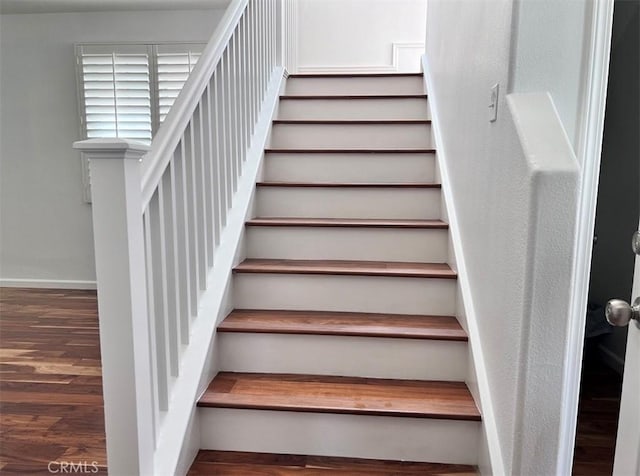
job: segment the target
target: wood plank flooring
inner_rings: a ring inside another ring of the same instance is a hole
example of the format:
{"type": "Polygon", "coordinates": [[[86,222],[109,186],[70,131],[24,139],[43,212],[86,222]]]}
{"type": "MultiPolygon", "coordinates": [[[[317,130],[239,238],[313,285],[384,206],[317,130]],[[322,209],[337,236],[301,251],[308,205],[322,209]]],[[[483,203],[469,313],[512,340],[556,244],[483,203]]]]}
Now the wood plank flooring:
{"type": "Polygon", "coordinates": [[[457,275],[447,264],[437,263],[366,261],[334,260],[299,260],[277,259],[246,259],[234,268],[234,272],[239,273],[321,274],[367,276],[384,276],[429,278],[456,279],[457,275]]]}
{"type": "Polygon", "coordinates": [[[5,474],[51,474],[47,467],[51,462],[51,469],[61,471],[60,463],[86,464],[85,471],[94,474],[106,474],[106,461],[101,370],[96,295],[95,291],[57,290],[36,290],[0,288],[0,473],[5,474]]]}
{"type": "Polygon", "coordinates": [[[608,476],[612,475],[616,440],[622,383],[622,379],[620,375],[603,363],[597,348],[598,340],[594,338],[594,342],[587,341],[583,366],[574,458],[573,476],[608,476]]]}
{"type": "Polygon", "coordinates": [[[218,327],[219,332],[244,332],[265,333],[331,335],[425,339],[456,341],[468,341],[467,335],[454,316],[431,316],[361,313],[314,311],[270,310],[246,310],[236,309],[230,313],[218,327]]]}
{"type": "Polygon", "coordinates": [[[203,407],[235,408],[292,411],[417,417],[480,421],[480,414],[469,391],[463,382],[418,381],[284,374],[263,374],[219,372],[197,404],[203,407]]]}
{"type": "Polygon", "coordinates": [[[340,476],[469,476],[478,474],[473,466],[374,460],[332,457],[233,452],[211,451],[200,451],[188,474],[192,476],[296,476],[300,475],[313,476],[335,475],[340,476]]]}
{"type": "MultiPolygon", "coordinates": [[[[0,288],[0,473],[4,475],[48,474],[47,465],[50,461],[69,462],[96,461],[100,469],[99,474],[106,474],[106,464],[101,383],[96,297],[94,291],[36,290],[0,288]]],[[[268,455],[262,459],[239,453],[200,452],[190,475],[224,475],[233,476],[270,475],[274,476],[340,474],[356,476],[373,475],[474,475],[473,468],[407,463],[377,462],[314,457],[268,455]]],[[[619,406],[620,376],[601,365],[585,369],[581,400],[573,475],[578,476],[611,475],[619,406]]]]}

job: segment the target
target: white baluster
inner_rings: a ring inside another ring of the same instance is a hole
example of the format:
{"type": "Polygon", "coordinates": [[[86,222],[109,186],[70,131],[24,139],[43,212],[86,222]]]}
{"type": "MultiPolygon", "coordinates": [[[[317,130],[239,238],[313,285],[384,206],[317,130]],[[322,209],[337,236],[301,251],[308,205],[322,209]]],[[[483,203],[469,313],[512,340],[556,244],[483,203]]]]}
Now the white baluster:
{"type": "Polygon", "coordinates": [[[225,61],[224,75],[222,79],[223,90],[224,112],[223,119],[225,126],[224,136],[226,148],[225,159],[226,169],[227,201],[228,207],[231,208],[232,204],[232,198],[235,191],[235,164],[233,159],[234,155],[232,136],[233,131],[231,129],[233,126],[232,121],[233,111],[231,91],[232,76],[231,69],[230,44],[225,51],[223,56],[225,61]]]}
{"type": "Polygon", "coordinates": [[[211,84],[209,83],[206,88],[201,103],[203,118],[203,122],[205,169],[203,180],[205,180],[206,210],[206,214],[208,218],[207,238],[208,256],[208,267],[214,266],[214,259],[215,249],[219,241],[219,207],[217,180],[217,170],[216,157],[214,149],[213,137],[215,125],[212,120],[212,109],[211,84]]]}
{"type": "Polygon", "coordinates": [[[252,133],[255,129],[255,125],[257,121],[258,102],[257,99],[257,79],[258,75],[257,64],[257,50],[256,46],[257,32],[256,11],[255,2],[250,0],[249,4],[250,24],[250,44],[249,48],[250,68],[251,73],[250,78],[251,100],[251,113],[252,133]]]}
{"type": "Polygon", "coordinates": [[[277,66],[286,66],[286,60],[284,52],[285,38],[285,25],[284,21],[286,9],[286,0],[277,0],[276,27],[277,44],[276,47],[276,62],[277,66]]]}
{"type": "Polygon", "coordinates": [[[233,75],[234,79],[233,84],[233,96],[234,108],[233,122],[234,142],[236,146],[236,153],[235,157],[236,163],[236,185],[234,190],[237,190],[237,184],[242,173],[243,159],[242,161],[243,153],[241,143],[241,132],[240,128],[241,120],[240,116],[241,110],[240,94],[241,78],[241,70],[239,58],[239,29],[236,29],[232,41],[233,75]]]}
{"type": "Polygon", "coordinates": [[[287,68],[291,63],[291,32],[292,34],[291,27],[291,3],[289,0],[285,0],[287,5],[286,14],[286,25],[285,29],[286,35],[286,40],[285,47],[287,54],[287,68]]]}
{"type": "Polygon", "coordinates": [[[147,209],[143,214],[145,240],[148,306],[149,316],[149,327],[152,335],[151,344],[151,354],[156,366],[154,377],[156,384],[158,404],[160,412],[168,410],[169,390],[169,377],[168,354],[164,324],[164,296],[163,298],[160,240],[160,227],[158,221],[158,196],[156,192],[152,198],[147,209]]]}
{"type": "Polygon", "coordinates": [[[241,101],[242,105],[241,112],[241,129],[242,133],[243,161],[246,161],[247,154],[246,154],[250,141],[250,135],[249,131],[250,127],[249,121],[248,94],[248,69],[247,46],[248,29],[247,26],[247,16],[246,11],[241,20],[241,25],[240,48],[242,73],[241,92],[241,101]]]}
{"type": "Polygon", "coordinates": [[[268,0],[265,0],[262,4],[263,13],[262,18],[263,29],[262,40],[263,54],[261,59],[263,64],[263,73],[262,94],[262,98],[264,101],[268,79],[268,0]]]}
{"type": "Polygon", "coordinates": [[[177,260],[180,307],[179,321],[181,341],[182,345],[188,345],[190,340],[190,326],[191,316],[195,314],[197,309],[192,307],[191,274],[189,252],[190,234],[188,224],[188,212],[187,197],[188,191],[187,170],[184,155],[184,137],[174,152],[173,169],[174,181],[176,192],[175,196],[176,212],[177,243],[178,255],[177,260]]]}
{"type": "Polygon", "coordinates": [[[263,89],[262,89],[264,74],[263,64],[264,52],[264,44],[263,15],[263,8],[264,4],[262,0],[256,3],[257,25],[257,52],[256,58],[258,66],[258,102],[257,106],[259,111],[262,100],[263,89]]]}
{"type": "Polygon", "coordinates": [[[187,209],[186,222],[189,233],[188,252],[189,250],[189,268],[190,272],[189,277],[191,306],[193,313],[191,317],[195,318],[197,313],[199,292],[199,260],[198,251],[199,251],[197,230],[196,195],[196,189],[194,185],[196,181],[194,153],[193,125],[191,121],[184,133],[183,140],[183,162],[185,166],[185,181],[187,200],[187,209]]]}
{"type": "Polygon", "coordinates": [[[174,366],[179,365],[181,341],[181,331],[179,323],[179,318],[181,311],[181,295],[179,279],[178,253],[178,238],[177,201],[175,169],[175,160],[171,160],[168,165],[161,182],[162,189],[161,200],[165,225],[166,255],[166,277],[167,299],[167,329],[172,357],[176,359],[172,364],[172,372],[175,372],[174,366]]]}
{"type": "Polygon", "coordinates": [[[265,56],[266,75],[265,88],[265,94],[271,73],[271,55],[272,51],[271,46],[272,35],[271,28],[271,15],[272,11],[271,6],[271,0],[266,0],[265,5],[265,47],[266,51],[265,56]]]}
{"type": "Polygon", "coordinates": [[[229,94],[230,100],[230,113],[229,118],[230,124],[229,135],[233,148],[232,161],[233,159],[232,167],[233,173],[232,177],[233,183],[233,189],[234,195],[237,190],[238,182],[238,178],[240,174],[240,168],[239,159],[240,153],[238,141],[237,120],[238,111],[237,94],[237,88],[238,82],[236,49],[237,29],[230,41],[228,51],[229,51],[230,81],[230,90],[229,94]]]}
{"type": "Polygon", "coordinates": [[[154,261],[160,265],[155,267],[156,271],[154,278],[158,283],[156,287],[160,292],[162,297],[155,297],[162,305],[162,312],[156,314],[156,334],[165,346],[170,375],[176,378],[179,374],[179,348],[172,340],[177,336],[171,335],[173,329],[170,328],[172,300],[176,297],[169,293],[169,281],[170,263],[173,253],[173,245],[172,238],[173,228],[171,222],[171,197],[166,194],[164,177],[168,175],[166,170],[163,179],[158,185],[157,198],[150,202],[150,209],[157,208],[151,216],[155,244],[154,249],[154,261]]]}
{"type": "Polygon", "coordinates": [[[215,137],[218,178],[216,183],[219,189],[220,213],[220,218],[219,220],[221,229],[225,228],[228,207],[227,203],[227,195],[224,147],[224,128],[223,101],[222,97],[223,91],[221,84],[221,79],[223,76],[223,65],[221,61],[214,74],[213,80],[213,106],[215,129],[215,137]]]}
{"type": "Polygon", "coordinates": [[[229,127],[228,120],[228,59],[226,52],[222,54],[221,63],[221,69],[219,73],[216,77],[218,90],[217,97],[219,104],[219,138],[221,142],[221,148],[222,179],[221,183],[223,186],[225,194],[224,201],[225,205],[225,213],[223,222],[226,226],[226,218],[228,210],[231,208],[231,202],[232,190],[230,186],[230,176],[231,174],[229,156],[229,145],[227,131],[229,127]]]}
{"type": "Polygon", "coordinates": [[[288,32],[289,36],[288,40],[287,47],[289,51],[289,65],[292,65],[294,60],[294,50],[295,46],[293,45],[294,35],[294,29],[293,31],[294,23],[294,6],[292,1],[288,1],[288,32]]]}
{"type": "Polygon", "coordinates": [[[275,15],[276,9],[274,0],[270,0],[269,5],[270,28],[269,31],[269,79],[271,76],[275,63],[276,40],[275,29],[275,15]]]}
{"type": "Polygon", "coordinates": [[[199,103],[194,113],[192,124],[193,146],[193,165],[194,181],[192,185],[194,190],[195,216],[196,234],[198,238],[197,244],[198,248],[198,280],[200,291],[206,290],[207,284],[208,259],[207,240],[208,222],[205,207],[206,198],[205,191],[206,186],[205,177],[202,110],[201,103],[199,103]]]}

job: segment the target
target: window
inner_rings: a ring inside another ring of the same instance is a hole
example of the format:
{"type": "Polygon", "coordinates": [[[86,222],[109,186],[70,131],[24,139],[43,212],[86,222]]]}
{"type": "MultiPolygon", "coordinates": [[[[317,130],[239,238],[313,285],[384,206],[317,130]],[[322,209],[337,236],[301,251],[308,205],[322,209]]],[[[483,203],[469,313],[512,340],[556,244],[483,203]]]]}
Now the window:
{"type": "Polygon", "coordinates": [[[185,51],[178,48],[167,45],[159,48],[156,57],[158,91],[158,119],[159,123],[163,122],[165,118],[191,72],[195,66],[200,56],[200,52],[191,50],[185,51]]]}
{"type": "Polygon", "coordinates": [[[181,44],[141,45],[76,45],[82,129],[84,138],[101,138],[114,137],[138,140],[148,144],[166,116],[195,65],[203,48],[204,44],[181,44]]]}

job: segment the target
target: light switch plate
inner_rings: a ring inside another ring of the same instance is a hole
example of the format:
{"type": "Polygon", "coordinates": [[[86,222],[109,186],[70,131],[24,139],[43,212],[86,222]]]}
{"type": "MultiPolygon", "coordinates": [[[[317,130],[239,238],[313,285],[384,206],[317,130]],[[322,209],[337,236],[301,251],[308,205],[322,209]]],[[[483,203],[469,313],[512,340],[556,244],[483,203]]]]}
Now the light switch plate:
{"type": "Polygon", "coordinates": [[[490,112],[490,122],[495,122],[497,119],[498,106],[499,92],[499,85],[497,82],[491,89],[491,101],[489,106],[490,112]]]}

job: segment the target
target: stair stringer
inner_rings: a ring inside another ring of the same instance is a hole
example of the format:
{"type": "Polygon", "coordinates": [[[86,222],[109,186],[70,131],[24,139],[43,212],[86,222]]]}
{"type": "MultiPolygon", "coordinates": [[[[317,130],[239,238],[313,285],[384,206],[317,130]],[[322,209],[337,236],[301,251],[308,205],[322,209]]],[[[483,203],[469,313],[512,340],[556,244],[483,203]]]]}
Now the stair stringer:
{"type": "Polygon", "coordinates": [[[186,475],[200,448],[200,428],[196,403],[214,375],[219,371],[218,344],[216,337],[216,327],[232,308],[232,268],[245,258],[244,236],[246,220],[253,215],[253,207],[256,183],[260,177],[265,147],[270,136],[272,120],[277,111],[279,96],[285,80],[285,69],[280,67],[275,69],[259,113],[259,118],[250,145],[239,182],[221,239],[215,255],[217,259],[207,278],[208,285],[202,296],[198,314],[190,330],[192,343],[186,350],[182,360],[181,375],[187,376],[189,384],[178,387],[171,396],[172,400],[181,402],[179,410],[168,414],[157,442],[155,468],[162,468],[163,474],[186,475]]]}
{"type": "Polygon", "coordinates": [[[437,99],[430,90],[431,76],[428,61],[425,54],[422,58],[423,79],[429,100],[428,105],[432,119],[431,130],[433,144],[436,150],[436,180],[441,183],[442,202],[442,219],[449,223],[449,250],[448,263],[458,275],[456,294],[456,316],[468,335],[469,359],[467,375],[465,381],[482,415],[480,438],[477,458],[479,471],[483,475],[492,475],[501,476],[505,475],[504,462],[498,436],[492,397],[487,374],[483,350],[477,323],[470,283],[468,277],[457,215],[447,167],[446,152],[439,128],[437,99]]]}

